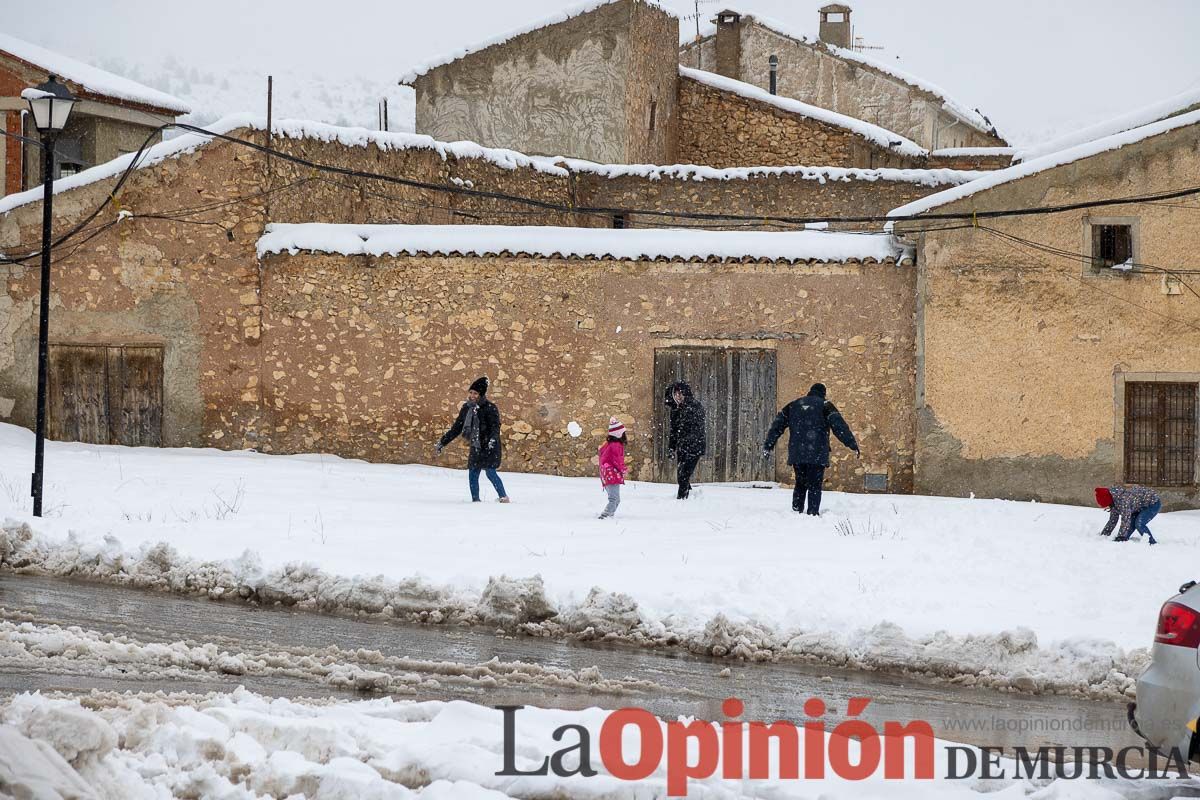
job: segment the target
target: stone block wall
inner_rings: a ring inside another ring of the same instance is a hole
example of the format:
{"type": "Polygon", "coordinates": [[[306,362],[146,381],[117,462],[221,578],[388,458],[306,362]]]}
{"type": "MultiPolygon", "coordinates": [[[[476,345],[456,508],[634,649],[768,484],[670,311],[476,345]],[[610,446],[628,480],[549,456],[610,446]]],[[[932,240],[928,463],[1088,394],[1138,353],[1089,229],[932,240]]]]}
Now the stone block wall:
{"type": "MultiPolygon", "coordinates": [[[[723,213],[753,217],[791,217],[812,218],[886,215],[891,209],[938,191],[952,187],[956,182],[942,182],[929,172],[918,178],[876,172],[860,173],[814,168],[790,170],[764,170],[742,177],[702,178],[700,171],[672,167],[646,175],[578,171],[575,176],[575,196],[580,205],[602,208],[630,208],[665,211],[685,210],[702,213],[723,213]]],[[[701,221],[674,216],[627,214],[626,219],[630,227],[684,225],[702,225],[709,227],[776,229],[798,227],[749,221],[701,221]]],[[[846,223],[832,227],[847,229],[879,229],[879,223],[846,223]]]]}
{"type": "MultiPolygon", "coordinates": [[[[652,386],[654,350],[680,344],[774,349],[777,353],[780,407],[821,379],[863,443],[863,464],[836,447],[831,486],[861,490],[863,467],[889,471],[896,491],[908,491],[912,481],[913,269],[886,264],[773,264],[637,262],[501,257],[484,258],[431,256],[371,257],[302,253],[267,256],[264,261],[264,450],[275,452],[323,451],[373,460],[428,463],[436,439],[449,427],[472,379],[487,373],[504,419],[505,469],[591,476],[602,431],[610,415],[618,415],[630,428],[629,459],[636,477],[652,477],[651,421],[663,387],[652,386]],[[589,433],[579,439],[569,437],[566,426],[574,419],[589,433]]],[[[458,444],[448,449],[442,462],[461,467],[466,453],[458,444]]],[[[779,478],[790,474],[779,457],[779,478]]]]}
{"type": "Polygon", "coordinates": [[[771,104],[747,98],[717,89],[681,75],[679,81],[680,124],[677,156],[681,163],[702,164],[714,167],[813,165],[870,168],[924,166],[920,162],[877,146],[849,130],[779,109],[771,104]]]}

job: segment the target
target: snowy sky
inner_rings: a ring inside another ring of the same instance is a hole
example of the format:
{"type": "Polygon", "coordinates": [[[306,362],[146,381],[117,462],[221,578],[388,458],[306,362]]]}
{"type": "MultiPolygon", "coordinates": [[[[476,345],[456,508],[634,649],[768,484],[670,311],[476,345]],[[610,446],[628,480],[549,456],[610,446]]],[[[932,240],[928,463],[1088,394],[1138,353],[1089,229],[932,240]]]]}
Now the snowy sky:
{"type": "MultiPolygon", "coordinates": [[[[1199,0],[853,0],[855,32],[887,50],[872,52],[940,86],[969,105],[981,108],[1016,144],[1036,142],[1200,84],[1200,49],[1193,45],[1200,28],[1199,0]]],[[[240,85],[258,74],[317,72],[333,82],[355,76],[353,103],[372,106],[379,87],[388,86],[409,66],[498,33],[574,3],[563,0],[444,0],[437,2],[366,0],[209,0],[203,5],[157,0],[45,0],[39,3],[11,3],[5,13],[5,32],[150,82],[166,63],[240,85]]],[[[700,6],[707,16],[729,4],[813,31],[821,0],[709,0],[700,6]]],[[[692,14],[692,0],[663,0],[681,14],[692,14]]],[[[163,89],[178,90],[180,82],[160,83],[163,89]]],[[[233,90],[238,98],[256,95],[233,90]]]]}

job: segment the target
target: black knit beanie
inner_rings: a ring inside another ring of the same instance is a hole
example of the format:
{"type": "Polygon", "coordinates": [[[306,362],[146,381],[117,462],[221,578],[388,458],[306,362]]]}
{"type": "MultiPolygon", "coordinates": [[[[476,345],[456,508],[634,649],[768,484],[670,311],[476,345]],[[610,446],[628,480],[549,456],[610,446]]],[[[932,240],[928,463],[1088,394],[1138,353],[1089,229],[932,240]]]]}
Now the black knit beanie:
{"type": "Polygon", "coordinates": [[[487,393],[489,386],[489,379],[485,376],[479,378],[470,385],[469,389],[483,395],[487,393]]]}

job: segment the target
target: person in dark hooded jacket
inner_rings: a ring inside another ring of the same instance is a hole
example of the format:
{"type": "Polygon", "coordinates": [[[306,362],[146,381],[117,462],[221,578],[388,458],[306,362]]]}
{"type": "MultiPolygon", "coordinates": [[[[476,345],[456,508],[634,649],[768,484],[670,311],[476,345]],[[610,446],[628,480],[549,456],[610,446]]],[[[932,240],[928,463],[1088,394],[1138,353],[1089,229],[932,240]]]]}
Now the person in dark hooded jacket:
{"type": "Polygon", "coordinates": [[[799,513],[805,511],[806,495],[809,515],[819,516],[824,474],[829,462],[830,450],[829,435],[830,431],[848,448],[858,454],[859,447],[849,427],[833,403],[826,399],[826,388],[821,382],[812,386],[808,394],[791,402],[781,410],[768,432],[764,445],[764,457],[768,457],[786,428],[789,432],[788,463],[794,468],[795,484],[792,503],[793,510],[799,513]]]}
{"type": "Polygon", "coordinates": [[[705,414],[703,406],[695,397],[688,382],[679,381],[668,386],[665,395],[665,402],[670,411],[668,449],[677,462],[678,499],[687,499],[692,488],[690,479],[700,459],[706,452],[705,425],[705,414]]]}
{"type": "Polygon", "coordinates": [[[501,464],[502,452],[500,437],[501,423],[498,407],[485,397],[490,384],[486,376],[478,379],[469,387],[468,399],[462,406],[454,424],[441,438],[435,448],[435,454],[440,455],[445,446],[460,435],[469,443],[468,472],[469,486],[473,502],[480,502],[479,474],[484,472],[499,495],[499,503],[511,502],[497,471],[501,464]]]}

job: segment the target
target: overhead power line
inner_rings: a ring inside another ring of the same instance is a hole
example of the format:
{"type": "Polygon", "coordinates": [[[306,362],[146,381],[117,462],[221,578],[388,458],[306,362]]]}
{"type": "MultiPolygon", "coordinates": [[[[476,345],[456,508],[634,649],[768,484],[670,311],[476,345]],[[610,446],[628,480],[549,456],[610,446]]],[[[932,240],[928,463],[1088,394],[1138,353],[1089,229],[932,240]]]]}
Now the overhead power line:
{"type": "MultiPolygon", "coordinates": [[[[816,223],[846,224],[955,221],[969,221],[974,225],[980,220],[1051,214],[1117,205],[1159,202],[1200,194],[1200,185],[1166,192],[1122,197],[1114,197],[1064,204],[965,212],[929,212],[905,216],[873,215],[833,216],[827,215],[797,216],[754,215],[621,207],[575,206],[502,192],[432,182],[321,163],[247,140],[184,123],[167,123],[153,130],[120,175],[106,202],[99,205],[82,220],[53,242],[51,247],[60,245],[75,235],[99,215],[108,202],[114,202],[131,173],[135,169],[153,140],[166,129],[178,129],[248,148],[275,159],[316,171],[364,180],[383,182],[431,192],[505,202],[563,215],[625,215],[682,220],[792,226],[816,223]]],[[[40,250],[15,257],[0,257],[0,262],[20,263],[40,256],[40,250]]],[[[936,229],[923,227],[912,232],[936,229]]]]}

